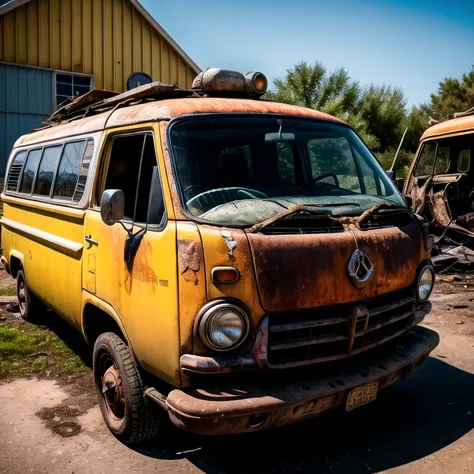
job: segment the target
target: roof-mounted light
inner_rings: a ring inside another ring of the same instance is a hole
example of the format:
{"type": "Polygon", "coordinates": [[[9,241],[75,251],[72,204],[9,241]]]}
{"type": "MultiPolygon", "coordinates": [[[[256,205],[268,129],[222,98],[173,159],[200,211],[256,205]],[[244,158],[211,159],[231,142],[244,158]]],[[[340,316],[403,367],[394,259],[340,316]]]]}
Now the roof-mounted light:
{"type": "Polygon", "coordinates": [[[248,72],[245,76],[246,84],[248,91],[254,91],[257,95],[262,95],[266,93],[268,87],[268,83],[267,79],[265,75],[259,72],[248,72]]]}
{"type": "Polygon", "coordinates": [[[233,97],[260,97],[267,91],[268,83],[267,78],[262,73],[256,72],[248,72],[245,76],[239,72],[215,68],[211,68],[202,72],[194,79],[192,87],[194,91],[210,96],[233,97]]]}

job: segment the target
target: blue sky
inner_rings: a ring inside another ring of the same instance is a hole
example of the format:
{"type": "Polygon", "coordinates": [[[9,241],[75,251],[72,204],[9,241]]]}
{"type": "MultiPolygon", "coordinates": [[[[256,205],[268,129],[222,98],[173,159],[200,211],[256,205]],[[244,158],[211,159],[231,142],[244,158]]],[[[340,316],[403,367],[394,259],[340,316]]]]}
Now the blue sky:
{"type": "Polygon", "coordinates": [[[429,100],[430,93],[436,91],[440,80],[446,77],[459,77],[474,65],[474,0],[378,0],[187,0],[173,1],[141,0],[142,4],[200,67],[223,67],[242,71],[259,70],[271,79],[281,76],[299,60],[312,62],[319,60],[331,70],[343,66],[362,84],[383,83],[402,87],[411,105],[429,100]]]}

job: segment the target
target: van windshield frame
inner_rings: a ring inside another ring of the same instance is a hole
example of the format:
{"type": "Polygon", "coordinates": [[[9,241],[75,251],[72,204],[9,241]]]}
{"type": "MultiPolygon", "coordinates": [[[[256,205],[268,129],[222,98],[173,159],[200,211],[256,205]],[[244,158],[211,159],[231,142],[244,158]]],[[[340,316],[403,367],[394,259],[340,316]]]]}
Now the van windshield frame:
{"type": "Polygon", "coordinates": [[[337,216],[358,216],[371,207],[383,202],[396,207],[406,208],[406,202],[374,156],[350,126],[340,122],[288,115],[235,113],[212,114],[196,114],[178,117],[169,122],[166,132],[172,170],[183,213],[192,220],[208,224],[241,228],[249,227],[295,206],[322,207],[330,214],[337,216]],[[279,169],[277,173],[279,182],[294,188],[292,192],[277,190],[271,192],[265,189],[261,181],[263,174],[270,174],[264,163],[267,159],[279,169]],[[286,148],[286,161],[294,164],[285,177],[277,161],[281,161],[278,154],[268,157],[278,148],[286,148]],[[224,175],[230,180],[213,177],[217,168],[223,167],[223,155],[229,156],[230,163],[224,175]],[[253,187],[243,181],[237,185],[238,168],[245,168],[246,161],[249,169],[243,173],[249,184],[253,179],[253,187]],[[189,176],[195,167],[197,175],[204,175],[200,180],[189,176]],[[350,167],[350,171],[340,164],[342,156],[350,167]],[[326,160],[329,148],[332,152],[331,159],[326,160]],[[292,184],[287,180],[294,177],[298,180],[292,184]],[[372,183],[366,184],[369,176],[373,175],[372,183]],[[341,145],[335,145],[337,139],[341,145]]]}

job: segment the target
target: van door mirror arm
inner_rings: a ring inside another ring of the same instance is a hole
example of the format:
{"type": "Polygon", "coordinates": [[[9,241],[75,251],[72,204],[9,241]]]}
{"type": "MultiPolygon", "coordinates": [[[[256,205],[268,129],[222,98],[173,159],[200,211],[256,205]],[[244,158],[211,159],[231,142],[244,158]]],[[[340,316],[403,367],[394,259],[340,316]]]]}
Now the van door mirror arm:
{"type": "Polygon", "coordinates": [[[133,269],[134,260],[140,245],[143,238],[147,232],[147,227],[141,229],[135,233],[132,233],[132,229],[127,230],[123,224],[121,225],[126,229],[128,234],[125,242],[124,251],[124,260],[128,271],[131,273],[133,269]]]}

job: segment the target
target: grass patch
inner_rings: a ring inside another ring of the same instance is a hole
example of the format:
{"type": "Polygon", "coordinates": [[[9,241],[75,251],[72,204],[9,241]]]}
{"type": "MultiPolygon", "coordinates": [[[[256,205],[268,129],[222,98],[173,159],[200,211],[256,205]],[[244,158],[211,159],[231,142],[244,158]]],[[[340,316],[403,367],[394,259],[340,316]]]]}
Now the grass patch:
{"type": "Polygon", "coordinates": [[[29,375],[50,374],[56,375],[71,374],[86,372],[90,370],[83,362],[80,357],[67,346],[63,340],[45,326],[39,326],[31,324],[11,322],[0,322],[0,378],[5,378],[29,375]]]}
{"type": "Polygon", "coordinates": [[[16,286],[14,285],[10,285],[12,286],[0,287],[0,296],[16,296],[16,286]]]}

